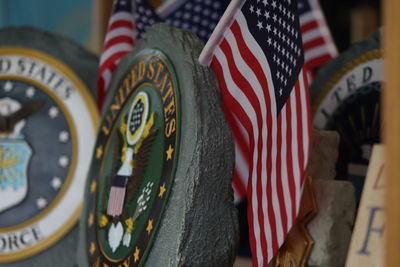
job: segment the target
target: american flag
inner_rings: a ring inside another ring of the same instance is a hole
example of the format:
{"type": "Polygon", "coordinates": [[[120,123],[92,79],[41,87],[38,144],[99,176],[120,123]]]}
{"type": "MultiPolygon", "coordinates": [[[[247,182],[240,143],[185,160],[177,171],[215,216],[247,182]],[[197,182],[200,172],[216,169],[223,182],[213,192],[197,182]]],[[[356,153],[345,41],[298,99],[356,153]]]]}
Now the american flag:
{"type": "Polygon", "coordinates": [[[206,42],[214,29],[229,3],[229,0],[176,0],[168,2],[156,9],[152,8],[148,2],[148,0],[135,0],[136,7],[135,18],[138,30],[138,36],[140,39],[148,27],[156,23],[163,22],[176,27],[190,30],[196,33],[199,38],[206,42]]]}
{"type": "Polygon", "coordinates": [[[298,0],[298,8],[300,16],[300,25],[302,34],[304,50],[305,63],[311,71],[321,66],[331,59],[337,56],[337,50],[332,38],[323,13],[317,0],[298,0]]]}
{"type": "Polygon", "coordinates": [[[101,55],[99,67],[98,90],[98,103],[99,109],[101,109],[108,86],[109,87],[113,73],[116,69],[119,62],[122,57],[131,51],[135,41],[135,36],[136,32],[133,17],[131,0],[115,0],[114,3],[112,13],[109,22],[101,55]]]}
{"type": "Polygon", "coordinates": [[[218,78],[226,116],[233,130],[236,148],[235,179],[243,178],[242,184],[247,185],[249,236],[254,266],[266,266],[279,249],[292,226],[298,213],[310,147],[311,125],[307,76],[303,67],[304,55],[296,0],[233,0],[221,20],[199,58],[200,63],[207,65],[211,61],[218,78]]]}

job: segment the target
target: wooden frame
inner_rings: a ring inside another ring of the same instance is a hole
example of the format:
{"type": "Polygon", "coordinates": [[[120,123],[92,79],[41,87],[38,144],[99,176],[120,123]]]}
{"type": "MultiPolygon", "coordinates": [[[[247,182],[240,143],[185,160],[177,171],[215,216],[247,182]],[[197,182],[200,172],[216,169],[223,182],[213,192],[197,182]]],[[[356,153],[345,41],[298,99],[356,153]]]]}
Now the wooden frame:
{"type": "Polygon", "coordinates": [[[386,83],[383,92],[383,135],[386,146],[385,160],[386,170],[386,186],[387,190],[386,195],[387,224],[386,241],[386,265],[391,267],[400,266],[400,255],[399,251],[400,245],[400,166],[399,162],[400,158],[400,107],[399,103],[400,97],[400,20],[398,13],[400,10],[400,0],[383,0],[384,10],[384,26],[383,30],[384,34],[384,44],[385,66],[384,70],[386,83]]]}

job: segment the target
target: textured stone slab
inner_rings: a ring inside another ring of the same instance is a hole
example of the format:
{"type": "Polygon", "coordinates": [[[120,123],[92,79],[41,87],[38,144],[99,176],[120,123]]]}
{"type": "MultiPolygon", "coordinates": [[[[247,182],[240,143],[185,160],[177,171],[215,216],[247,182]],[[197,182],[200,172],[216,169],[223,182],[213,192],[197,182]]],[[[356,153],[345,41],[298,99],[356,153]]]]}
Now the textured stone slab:
{"type": "MultiPolygon", "coordinates": [[[[238,240],[238,227],[237,212],[234,206],[231,180],[234,164],[234,150],[232,136],[223,114],[215,76],[211,69],[200,66],[196,60],[203,46],[193,33],[161,24],[150,28],[145,39],[140,39],[132,53],[125,57],[121,63],[112,83],[113,90],[106,101],[107,110],[119,94],[118,89],[128,73],[135,72],[135,66],[147,66],[153,60],[160,57],[171,63],[171,70],[175,73],[180,92],[181,116],[179,155],[174,179],[167,204],[151,247],[144,247],[137,243],[132,248],[138,248],[131,253],[118,258],[118,262],[129,263],[135,267],[142,259],[141,254],[144,250],[147,255],[146,262],[140,262],[145,266],[232,266],[235,256],[238,240]]],[[[104,262],[108,260],[105,255],[96,248],[107,246],[96,240],[93,228],[87,226],[88,214],[94,210],[87,206],[82,217],[78,258],[79,266],[89,266],[96,261],[104,262]]],[[[146,83],[139,79],[136,83],[127,82],[132,86],[125,90],[132,90],[132,95],[146,83]]],[[[115,111],[117,119],[125,113],[122,107],[121,111],[115,111]]],[[[93,198],[87,188],[87,204],[93,198]]],[[[95,179],[97,175],[90,175],[90,179],[95,179]]],[[[98,186],[101,190],[103,186],[100,182],[98,186]]],[[[137,68],[147,71],[146,67],[137,68]]],[[[130,96],[126,96],[128,104],[130,96]]],[[[96,221],[93,225],[99,225],[96,221]]]]}
{"type": "Polygon", "coordinates": [[[339,267],[344,266],[348,249],[350,242],[355,214],[355,206],[354,187],[350,182],[344,181],[316,179],[313,181],[318,209],[318,213],[314,219],[308,224],[308,230],[315,242],[308,264],[309,266],[328,267],[339,267]]]}
{"type": "Polygon", "coordinates": [[[314,130],[313,133],[312,151],[308,170],[308,174],[314,179],[322,179],[331,180],[335,178],[336,174],[336,166],[338,158],[339,134],[336,132],[332,131],[314,130]]]}

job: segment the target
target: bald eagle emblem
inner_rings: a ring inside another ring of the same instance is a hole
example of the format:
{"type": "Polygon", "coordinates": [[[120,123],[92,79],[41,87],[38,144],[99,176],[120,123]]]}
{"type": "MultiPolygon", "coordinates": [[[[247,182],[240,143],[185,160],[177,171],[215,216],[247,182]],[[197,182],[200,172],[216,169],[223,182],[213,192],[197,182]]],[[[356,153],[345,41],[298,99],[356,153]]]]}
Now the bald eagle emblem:
{"type": "Polygon", "coordinates": [[[111,175],[111,186],[109,192],[106,213],[101,217],[99,225],[101,228],[109,225],[108,240],[112,252],[116,251],[118,247],[122,244],[127,247],[130,245],[131,238],[135,220],[146,210],[154,182],[149,182],[144,186],[140,195],[137,200],[136,208],[132,215],[129,215],[127,204],[133,202],[144,177],[144,172],[147,166],[150,152],[154,141],[158,133],[158,129],[153,129],[156,113],[149,113],[149,100],[146,92],[140,92],[133,100],[129,113],[122,121],[117,134],[116,143],[114,151],[111,175]]]}

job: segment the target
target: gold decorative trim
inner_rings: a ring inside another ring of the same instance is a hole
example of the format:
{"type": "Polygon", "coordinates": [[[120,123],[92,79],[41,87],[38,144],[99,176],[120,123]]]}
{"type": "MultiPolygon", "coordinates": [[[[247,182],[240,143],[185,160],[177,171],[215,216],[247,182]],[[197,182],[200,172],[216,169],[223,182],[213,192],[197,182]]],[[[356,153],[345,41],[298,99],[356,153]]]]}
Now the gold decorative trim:
{"type": "Polygon", "coordinates": [[[359,65],[360,65],[369,61],[377,59],[381,59],[383,57],[382,53],[382,49],[374,49],[363,54],[352,61],[349,62],[340,69],[326,84],[318,95],[314,103],[312,109],[314,115],[317,111],[317,110],[322,102],[327,96],[332,89],[343,77],[347,73],[359,65]]]}
{"type": "Polygon", "coordinates": [[[298,217],[292,228],[288,234],[285,241],[274,258],[271,263],[272,267],[306,267],[314,242],[307,229],[307,225],[317,213],[317,205],[311,177],[307,177],[304,183],[304,191],[302,196],[300,209],[298,217]]]}

